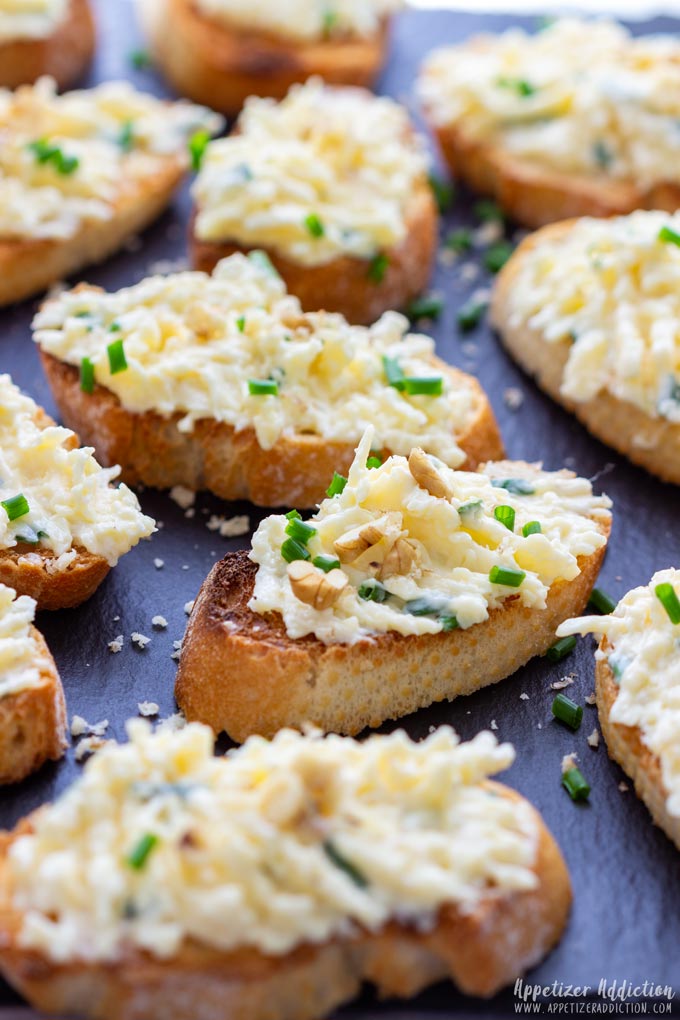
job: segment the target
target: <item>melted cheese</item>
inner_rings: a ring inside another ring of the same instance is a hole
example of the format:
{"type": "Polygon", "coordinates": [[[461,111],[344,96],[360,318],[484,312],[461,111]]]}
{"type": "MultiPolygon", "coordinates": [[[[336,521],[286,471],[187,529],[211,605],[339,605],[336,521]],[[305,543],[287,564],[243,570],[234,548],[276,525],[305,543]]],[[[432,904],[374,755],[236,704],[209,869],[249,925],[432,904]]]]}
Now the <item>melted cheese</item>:
{"type": "Polygon", "coordinates": [[[69,8],[69,0],[0,0],[0,43],[29,39],[42,39],[50,36],[65,18],[69,8]]]}
{"type": "Polygon", "coordinates": [[[659,238],[663,227],[680,233],[680,215],[639,211],[625,218],[578,220],[568,232],[556,238],[538,236],[535,245],[521,255],[520,268],[509,295],[509,328],[529,327],[546,343],[570,347],[560,390],[566,398],[576,401],[590,400],[603,390],[642,409],[649,416],[680,424],[680,247],[659,238]]]}
{"type": "Polygon", "coordinates": [[[378,252],[400,245],[407,233],[405,211],[415,188],[426,182],[426,156],[419,140],[414,137],[407,111],[388,98],[378,98],[361,89],[327,87],[314,78],[304,85],[294,86],[282,102],[254,97],[248,99],[238,122],[238,133],[209,144],[193,191],[197,207],[195,230],[200,240],[233,241],[245,246],[271,248],[302,265],[321,265],[343,255],[369,259],[378,252]]]}
{"type": "Polygon", "coordinates": [[[280,437],[307,432],[329,439],[356,443],[370,421],[377,421],[376,441],[382,447],[406,454],[418,442],[454,466],[465,458],[455,441],[475,414],[473,391],[464,383],[456,384],[446,375],[441,396],[409,395],[387,384],[382,357],[396,358],[406,375],[431,377],[441,373],[431,364],[435,346],[430,338],[408,334],[407,319],[389,312],[370,328],[350,326],[342,316],[322,312],[303,315],[297,298],[287,295],[281,278],[240,254],[221,261],[212,276],[192,272],[152,278],[114,294],[82,289],[63,293],[45,305],[35,319],[36,339],[42,348],[61,360],[79,367],[84,356],[93,360],[96,380],[116,394],[126,408],[134,412],[155,411],[164,415],[180,413],[179,429],[190,431],[199,419],[209,418],[228,423],[236,429],[254,428],[261,448],[270,449],[280,437]],[[106,349],[113,339],[123,339],[128,370],[111,375],[106,349]],[[274,396],[250,395],[248,380],[276,379],[279,392],[274,396]]]}
{"type": "Polygon", "coordinates": [[[497,36],[482,36],[464,44],[437,50],[426,59],[419,85],[420,95],[436,127],[453,127],[482,142],[488,142],[534,164],[570,174],[628,179],[647,187],[662,181],[680,181],[680,45],[672,35],[632,38],[626,29],[612,22],[565,19],[532,36],[516,28],[497,36]]]}
{"type": "Polygon", "coordinates": [[[134,183],[153,179],[170,159],[187,164],[186,140],[198,127],[214,131],[220,127],[221,119],[203,108],[184,102],[168,103],[138,92],[125,82],[111,82],[86,91],[76,91],[57,96],[54,81],[45,77],[32,86],[24,86],[13,92],[0,89],[0,238],[68,238],[74,235],[83,222],[110,219],[115,215],[116,205],[134,183]],[[50,146],[58,154],[48,158],[50,146]]]}
{"type": "Polygon", "coordinates": [[[20,392],[7,375],[0,375],[0,503],[22,494],[28,502],[29,511],[11,521],[4,507],[0,507],[0,549],[33,547],[25,553],[27,562],[43,563],[37,551],[51,550],[54,555],[48,564],[51,571],[65,570],[76,557],[76,546],[103,557],[113,566],[119,557],[155,530],[154,521],[141,513],[136,497],[124,484],[114,488],[111,483],[121,471],[118,467],[103,469],[94,458],[92,448],[73,448],[74,433],[63,427],[41,425],[39,418],[42,412],[32,400],[20,392]]]}
{"type": "Polygon", "coordinates": [[[665,608],[655,593],[656,586],[669,583],[680,597],[680,569],[667,569],[656,573],[648,585],[638,587],[627,593],[611,615],[578,618],[564,622],[557,631],[560,636],[592,633],[607,638],[607,651],[596,651],[596,658],[607,661],[618,683],[618,693],[610,712],[610,722],[629,727],[640,727],[643,743],[660,759],[663,784],[667,797],[666,807],[670,815],[680,818],[680,625],[673,625],[665,608]]]}
{"type": "Polygon", "coordinates": [[[139,719],[128,724],[130,744],[105,748],[88,763],[82,778],[34,819],[34,833],[15,840],[6,860],[15,906],[25,913],[19,942],[57,960],[114,960],[133,945],[166,959],[176,954],[186,938],[227,952],[248,945],[269,954],[286,954],[303,942],[320,944],[334,937],[349,937],[359,929],[378,931],[391,919],[427,929],[445,902],[471,910],[484,895],[534,888],[537,830],[532,808],[525,802],[512,802],[484,783],[486,777],[508,767],[515,756],[510,744],[499,745],[488,731],[463,744],[447,726],[417,744],[401,732],[357,742],[347,738],[283,730],[270,742],[254,736],[227,758],[213,758],[210,729],[194,723],[177,732],[150,732],[149,724],[139,719]],[[157,840],[139,867],[129,865],[130,855],[149,835],[157,840]]]}
{"type": "Polygon", "coordinates": [[[312,557],[337,554],[336,541],[364,524],[380,521],[386,535],[380,546],[342,567],[349,582],[333,606],[320,611],[295,596],[281,550],[289,521],[284,515],[265,518],[253,537],[251,558],[259,566],[249,607],[257,613],[279,612],[292,639],[312,634],[326,643],[349,643],[391,630],[404,635],[441,632],[446,618],[454,617],[458,627],[467,628],[487,619],[491,609],[501,607],[508,596],[518,597],[527,608],[543,610],[551,584],[558,580],[572,581],[579,573],[578,556],[589,556],[607,542],[601,529],[609,517],[607,496],[594,497],[590,483],[567,472],[524,471],[530,494],[518,495],[492,483],[506,481],[505,467],[487,464],[487,473],[455,472],[440,463],[432,463],[453,494],[451,499],[437,497],[416,483],[405,457],[393,456],[376,469],[365,466],[374,437],[369,428],[359,445],[344,492],[324,501],[310,522],[316,529],[307,546],[312,557]],[[406,539],[416,551],[415,561],[408,573],[397,573],[381,581],[388,595],[382,603],[359,596],[361,586],[377,576],[379,564],[398,537],[406,539]],[[526,572],[520,586],[511,588],[489,580],[494,566],[526,572]],[[494,516],[494,509],[502,505],[515,509],[515,526],[512,532],[494,516]],[[542,532],[523,537],[523,525],[539,520],[542,532]],[[388,527],[384,529],[385,514],[390,514],[388,527]]]}
{"type": "Polygon", "coordinates": [[[196,8],[206,17],[222,23],[226,26],[246,30],[252,30],[291,39],[300,42],[312,42],[341,39],[348,36],[369,37],[378,33],[385,19],[403,6],[403,0],[289,0],[284,4],[279,0],[196,0],[196,8]]]}
{"type": "Polygon", "coordinates": [[[35,614],[36,602],[28,596],[17,596],[14,590],[0,583],[0,705],[3,698],[37,686],[40,680],[41,655],[32,633],[32,625],[35,614]]]}

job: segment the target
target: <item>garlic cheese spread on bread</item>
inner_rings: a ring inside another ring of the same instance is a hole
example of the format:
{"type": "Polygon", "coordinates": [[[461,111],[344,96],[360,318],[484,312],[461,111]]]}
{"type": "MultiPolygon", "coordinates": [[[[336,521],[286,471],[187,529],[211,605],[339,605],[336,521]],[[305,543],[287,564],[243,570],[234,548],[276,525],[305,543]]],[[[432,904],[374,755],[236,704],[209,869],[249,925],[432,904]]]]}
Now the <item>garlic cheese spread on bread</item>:
{"type": "Polygon", "coordinates": [[[446,903],[471,912],[484,896],[535,889],[538,831],[535,813],[525,801],[504,797],[502,788],[485,780],[513,763],[514,749],[485,731],[464,744],[447,726],[416,744],[403,731],[362,741],[283,730],[270,742],[256,736],[225,758],[214,758],[212,731],[198,724],[152,733],[148,723],[137,719],[128,724],[129,744],[107,746],[86,764],[83,776],[57,800],[32,817],[29,831],[14,838],[6,859],[6,887],[23,919],[17,942],[55,961],[117,961],[135,948],[165,960],[177,955],[186,940],[226,952],[248,946],[270,955],[285,955],[298,946],[380,930],[391,920],[429,930],[446,903]]]}
{"type": "Polygon", "coordinates": [[[198,128],[215,132],[221,125],[221,118],[205,109],[183,101],[172,103],[138,92],[125,82],[109,82],[92,89],[57,95],[54,80],[42,77],[34,86],[22,86],[14,92],[0,89],[0,240],[64,240],[73,237],[84,223],[111,220],[130,189],[143,180],[152,180],[169,159],[188,165],[187,140],[198,128]]]}
{"type": "Polygon", "coordinates": [[[51,35],[67,16],[70,0],[0,0],[0,43],[18,40],[31,39],[36,40],[45,38],[51,35]]]}
{"type": "Polygon", "coordinates": [[[212,276],[197,271],[154,277],[115,293],[82,286],[47,301],[35,319],[35,339],[44,351],[80,369],[90,365],[93,381],[112,391],[129,411],[181,416],[177,428],[190,433],[201,418],[225,422],[237,429],[253,428],[262,449],[270,449],[281,436],[304,433],[355,444],[370,421],[377,422],[375,438],[380,447],[405,454],[418,442],[454,467],[466,458],[456,442],[474,415],[477,397],[473,389],[444,372],[443,364],[434,360],[434,342],[428,337],[408,333],[408,320],[396,313],[387,313],[370,328],[349,325],[340,314],[302,313],[298,299],[286,293],[284,283],[258,251],[247,257],[238,253],[219,263],[212,276]],[[111,344],[123,350],[124,364],[110,361],[111,344]],[[399,371],[398,381],[389,372],[399,371]]]}
{"type": "Polygon", "coordinates": [[[247,247],[263,246],[307,267],[326,264],[343,255],[366,259],[401,244],[409,231],[404,213],[415,188],[427,182],[427,159],[422,144],[414,133],[407,111],[392,100],[356,88],[326,87],[318,78],[294,87],[281,102],[255,97],[248,98],[235,133],[208,145],[193,191],[197,210],[194,231],[198,240],[214,242],[231,241],[247,247]]]}
{"type": "Polygon", "coordinates": [[[427,57],[419,83],[419,92],[431,121],[436,128],[453,128],[479,144],[493,146],[536,167],[572,175],[629,180],[648,188],[663,182],[680,182],[680,44],[672,35],[633,38],[623,26],[604,20],[561,19],[534,35],[513,28],[497,36],[483,35],[464,43],[434,51],[427,57]]]}
{"type": "Polygon", "coordinates": [[[0,583],[0,701],[7,696],[16,694],[36,686],[41,682],[41,664],[44,669],[48,667],[36,642],[32,628],[36,609],[35,600],[28,596],[18,596],[12,588],[0,583]]]}
{"type": "Polygon", "coordinates": [[[510,597],[529,608],[544,609],[550,586],[559,579],[570,582],[581,572],[576,558],[589,556],[607,543],[602,524],[609,520],[610,499],[593,494],[591,483],[568,472],[545,472],[526,466],[526,477],[506,477],[502,461],[477,472],[455,471],[417,448],[407,456],[393,456],[380,465],[371,455],[373,431],[370,427],[363,436],[347,479],[334,478],[329,497],[309,521],[301,521],[296,513],[266,518],[253,535],[251,557],[258,566],[250,609],[257,613],[279,612],[291,639],[313,634],[324,643],[350,643],[391,630],[403,635],[432,634],[481,623],[510,597]]]}
{"type": "Polygon", "coordinates": [[[332,0],[295,0],[282,4],[280,0],[196,0],[196,8],[205,17],[243,31],[257,31],[302,42],[327,41],[349,37],[370,37],[380,30],[385,19],[403,6],[403,0],[332,0]]]}
{"type": "Polygon", "coordinates": [[[142,538],[150,535],[155,529],[154,520],[142,514],[135,494],[124,485],[115,487],[111,484],[120,471],[116,468],[104,469],[97,463],[90,448],[79,448],[74,432],[50,423],[37,405],[14,385],[8,375],[0,375],[0,551],[18,548],[28,564],[43,551],[50,550],[49,572],[56,573],[65,570],[76,558],[79,548],[101,557],[111,566],[142,538]]]}

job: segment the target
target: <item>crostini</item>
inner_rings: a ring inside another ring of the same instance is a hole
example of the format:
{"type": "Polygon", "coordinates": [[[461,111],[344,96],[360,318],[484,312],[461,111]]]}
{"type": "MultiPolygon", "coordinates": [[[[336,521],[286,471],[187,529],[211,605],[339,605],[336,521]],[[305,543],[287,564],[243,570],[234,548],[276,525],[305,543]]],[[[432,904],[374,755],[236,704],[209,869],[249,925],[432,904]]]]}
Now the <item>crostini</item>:
{"type": "Polygon", "coordinates": [[[259,251],[249,257],[237,254],[219,263],[212,276],[197,272],[154,277],[114,294],[83,285],[47,301],[35,319],[35,334],[55,400],[66,423],[92,445],[103,464],[121,464],[124,481],[162,487],[178,485],[211,490],[224,499],[246,498],[259,505],[312,507],[323,498],[333,470],[347,471],[365,425],[377,420],[374,458],[391,452],[406,453],[418,442],[452,466],[476,466],[480,461],[502,456],[502,442],[488,401],[477,381],[436,358],[432,339],[408,333],[407,319],[389,312],[370,328],[349,325],[339,314],[306,313],[259,251]]]}
{"type": "Polygon", "coordinates": [[[115,487],[111,484],[120,471],[116,468],[102,468],[93,457],[91,449],[79,447],[78,437],[70,430],[56,426],[44,411],[14,385],[8,375],[0,375],[0,582],[36,600],[39,609],[58,609],[76,606],[91,596],[120,557],[155,530],[154,521],[141,513],[137,499],[125,485],[115,487]]]}
{"type": "Polygon", "coordinates": [[[372,430],[366,430],[347,480],[335,476],[328,497],[313,517],[304,522],[295,511],[263,520],[253,538],[251,551],[230,554],[214,567],[197,596],[182,646],[176,689],[177,700],[188,719],[206,723],[240,742],[254,733],[270,736],[283,726],[301,727],[307,720],[329,731],[354,734],[440,700],[449,700],[503,679],[553,643],[557,625],[586,604],[605,551],[610,524],[609,498],[593,495],[591,483],[568,472],[549,473],[527,463],[500,461],[473,472],[455,471],[418,449],[371,467],[372,430]]]}
{"type": "Polygon", "coordinates": [[[208,145],[193,190],[195,205],[191,241],[193,267],[209,272],[223,256],[256,248],[264,249],[305,310],[341,312],[351,323],[372,324],[385,310],[405,307],[429,283],[437,240],[437,213],[427,173],[427,159],[420,139],[415,135],[407,111],[392,100],[354,88],[330,88],[315,79],[302,86],[294,86],[281,103],[255,97],[248,100],[232,134],[208,145]]]}
{"type": "Polygon", "coordinates": [[[636,791],[648,808],[655,822],[680,849],[680,636],[680,570],[666,569],[656,573],[648,584],[629,591],[610,615],[586,617],[567,621],[557,630],[560,636],[591,633],[601,636],[595,656],[596,695],[600,722],[610,755],[634,781],[636,791]]]}
{"type": "Polygon", "coordinates": [[[680,217],[660,212],[637,211],[629,216],[604,220],[587,218],[550,225],[525,239],[499,275],[492,300],[492,322],[507,350],[549,395],[569,409],[596,437],[666,481],[680,484],[680,343],[676,326],[680,312],[680,217]]]}
{"type": "Polygon", "coordinates": [[[277,0],[136,0],[156,64],[179,93],[231,116],[237,114],[250,95],[282,98],[293,84],[317,75],[331,84],[370,87],[375,82],[386,56],[390,16],[403,5],[401,0],[337,0],[330,4],[322,0],[300,0],[292,7],[277,0]]]}
{"type": "Polygon", "coordinates": [[[196,130],[213,131],[220,127],[222,119],[208,111],[184,102],[170,103],[136,91],[125,83],[107,83],[90,90],[57,95],[53,79],[43,78],[34,86],[23,86],[14,93],[1,89],[0,93],[0,306],[37,294],[54,282],[114,253],[130,235],[146,227],[164,210],[188,167],[187,141],[196,130]]]}
{"type": "Polygon", "coordinates": [[[89,0],[1,0],[0,5],[0,87],[13,89],[23,84],[31,84],[44,75],[50,75],[60,89],[70,88],[83,76],[91,61],[95,46],[95,24],[89,0]]]}
{"type": "Polygon", "coordinates": [[[560,940],[572,900],[569,878],[561,853],[535,808],[514,791],[488,778],[511,765],[515,751],[486,731],[465,744],[446,726],[417,744],[402,731],[357,743],[352,739],[282,731],[270,742],[255,738],[227,757],[214,758],[211,730],[196,723],[176,732],[155,731],[140,719],[128,724],[129,745],[108,745],[86,764],[83,776],[58,800],[29,816],[0,842],[0,971],[40,1011],[101,1020],[184,1020],[197,1015],[214,1020],[316,1020],[355,997],[367,980],[382,994],[407,998],[440,979],[450,978],[468,995],[489,996],[539,961],[560,940]]]}
{"type": "Polygon", "coordinates": [[[65,748],[66,710],[63,690],[55,664],[42,636],[33,626],[36,604],[29,596],[17,596],[14,590],[0,583],[0,784],[17,783],[48,761],[61,759],[65,748]]]}
{"type": "Polygon", "coordinates": [[[625,214],[642,207],[674,211],[680,204],[680,141],[675,127],[680,116],[680,44],[675,36],[632,37],[624,27],[613,22],[563,19],[532,36],[516,28],[497,36],[485,35],[430,53],[422,69],[418,89],[426,114],[453,174],[479,191],[493,196],[512,219],[532,228],[573,216],[625,214]]]}

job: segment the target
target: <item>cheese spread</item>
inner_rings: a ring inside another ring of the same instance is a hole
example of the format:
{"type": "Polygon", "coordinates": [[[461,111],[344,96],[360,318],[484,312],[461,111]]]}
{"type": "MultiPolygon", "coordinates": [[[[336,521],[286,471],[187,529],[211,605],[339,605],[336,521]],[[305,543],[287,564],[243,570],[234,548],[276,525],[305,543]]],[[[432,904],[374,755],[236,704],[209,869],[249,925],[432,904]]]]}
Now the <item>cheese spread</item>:
{"type": "Polygon", "coordinates": [[[35,614],[36,602],[28,596],[17,596],[13,589],[0,583],[0,705],[3,698],[37,686],[40,680],[40,668],[43,663],[35,640],[32,634],[32,625],[35,614]]]}
{"type": "Polygon", "coordinates": [[[367,38],[379,32],[385,20],[403,6],[403,0],[289,0],[283,5],[280,0],[196,0],[196,7],[202,15],[226,26],[247,31],[252,30],[290,39],[297,42],[306,43],[328,40],[333,41],[347,37],[367,38]]]}
{"type": "Polygon", "coordinates": [[[20,40],[44,39],[52,34],[66,18],[69,6],[69,0],[0,0],[0,44],[20,40]]]}

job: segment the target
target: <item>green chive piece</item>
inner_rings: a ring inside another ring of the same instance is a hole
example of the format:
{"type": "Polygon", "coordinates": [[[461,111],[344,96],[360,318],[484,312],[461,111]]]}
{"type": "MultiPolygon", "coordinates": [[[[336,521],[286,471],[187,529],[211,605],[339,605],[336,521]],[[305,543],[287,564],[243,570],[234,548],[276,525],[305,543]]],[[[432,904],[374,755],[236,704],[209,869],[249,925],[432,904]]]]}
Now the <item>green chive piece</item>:
{"type": "Polygon", "coordinates": [[[605,592],[601,589],[596,587],[592,591],[588,603],[588,607],[598,612],[603,615],[611,614],[615,610],[617,603],[605,592]]]}
{"type": "Polygon", "coordinates": [[[151,853],[158,842],[158,836],[151,833],[145,833],[139,840],[128,855],[127,860],[128,866],[135,870],[141,870],[145,865],[151,853]]]}
{"type": "Polygon", "coordinates": [[[382,360],[385,376],[388,384],[401,391],[405,389],[405,376],[396,358],[383,355],[382,360]]]}
{"type": "Polygon", "coordinates": [[[680,246],[680,233],[679,233],[667,226],[663,226],[660,230],[658,236],[658,240],[680,246]]]}
{"type": "Polygon", "coordinates": [[[80,390],[88,394],[92,394],[94,389],[95,381],[95,373],[94,364],[90,358],[86,356],[82,358],[80,368],[80,390]]]}
{"type": "Polygon", "coordinates": [[[481,222],[504,222],[505,217],[503,212],[496,202],[490,199],[482,199],[474,204],[473,209],[474,214],[481,222]]]}
{"type": "Polygon", "coordinates": [[[561,693],[554,698],[551,708],[553,716],[559,721],[563,723],[573,730],[577,730],[581,723],[583,715],[583,710],[582,706],[578,705],[565,695],[561,693]]]}
{"type": "Polygon", "coordinates": [[[520,587],[526,576],[526,572],[519,569],[499,566],[495,565],[491,570],[489,574],[489,579],[492,583],[515,588],[520,587]]]}
{"type": "Polygon", "coordinates": [[[327,573],[334,569],[340,569],[341,565],[340,560],[333,556],[321,554],[313,558],[312,564],[325,573],[327,573]]]}
{"type": "Polygon", "coordinates": [[[522,533],[524,537],[528,537],[533,534],[538,534],[542,533],[542,527],[539,521],[531,521],[524,525],[522,529],[522,533]]]}
{"type": "Polygon", "coordinates": [[[245,330],[246,320],[245,316],[239,316],[236,321],[237,328],[242,334],[245,330]]]}
{"type": "Polygon", "coordinates": [[[597,140],[594,144],[592,150],[593,158],[597,165],[604,169],[608,169],[613,160],[613,155],[609,148],[603,140],[597,140]]]}
{"type": "Polygon", "coordinates": [[[116,320],[109,325],[108,330],[110,332],[120,332],[122,329],[121,325],[116,320]]]}
{"type": "Polygon", "coordinates": [[[502,76],[497,79],[497,84],[499,87],[511,90],[515,92],[520,96],[524,98],[534,95],[538,89],[525,79],[502,76]]]}
{"type": "Polygon", "coordinates": [[[370,260],[367,276],[369,280],[375,284],[379,284],[383,282],[386,273],[389,266],[389,257],[384,253],[379,253],[370,260]]]}
{"type": "Polygon", "coordinates": [[[124,152],[128,152],[132,150],[134,146],[134,125],[131,120],[127,120],[123,124],[120,130],[118,141],[118,145],[124,152]]]}
{"type": "Polygon", "coordinates": [[[136,70],[141,70],[151,66],[152,62],[149,52],[145,50],[134,50],[129,55],[129,62],[136,70]]]}
{"type": "Polygon", "coordinates": [[[444,241],[444,246],[449,249],[459,254],[468,251],[472,248],[472,233],[469,228],[462,227],[452,230],[447,236],[444,241]]]}
{"type": "Polygon", "coordinates": [[[306,545],[316,532],[316,527],[298,519],[291,519],[285,529],[287,535],[304,545],[306,545]]]}
{"type": "Polygon", "coordinates": [[[554,643],[546,652],[546,656],[550,662],[556,663],[560,661],[571,653],[576,646],[576,637],[572,635],[563,638],[554,643]]]}
{"type": "Polygon", "coordinates": [[[118,339],[107,346],[107,351],[111,375],[119,373],[127,369],[128,367],[124,349],[124,340],[118,339]]]}
{"type": "Polygon", "coordinates": [[[520,478],[509,478],[505,479],[492,479],[492,486],[496,488],[501,488],[515,495],[531,495],[535,493],[535,489],[532,484],[525,480],[520,478]]]}
{"type": "Polygon", "coordinates": [[[461,332],[468,332],[477,327],[485,313],[488,306],[488,302],[482,301],[475,301],[471,299],[461,306],[457,314],[457,323],[461,332]]]}
{"type": "Polygon", "coordinates": [[[453,203],[455,196],[455,189],[452,182],[443,179],[434,174],[429,174],[429,182],[440,213],[443,214],[449,211],[453,203]]]}
{"type": "Polygon", "coordinates": [[[347,478],[335,472],[334,473],[331,483],[326,492],[327,497],[334,497],[334,496],[342,493],[347,483],[347,478]]]}
{"type": "Polygon", "coordinates": [[[485,266],[488,271],[495,274],[499,272],[508,261],[513,253],[514,247],[510,241],[502,240],[490,246],[484,254],[483,261],[485,266]]]}
{"type": "Polygon", "coordinates": [[[383,585],[374,579],[370,579],[360,585],[358,592],[359,597],[367,601],[373,601],[381,603],[387,599],[389,594],[383,585]]]}
{"type": "Polygon", "coordinates": [[[429,599],[425,597],[421,597],[409,601],[405,603],[404,608],[405,612],[415,616],[424,616],[436,614],[440,611],[440,605],[436,605],[429,599]]]}
{"type": "Polygon", "coordinates": [[[290,521],[291,520],[302,520],[301,515],[295,508],[285,514],[286,519],[290,521]]]}
{"type": "Polygon", "coordinates": [[[512,532],[514,532],[515,520],[515,511],[513,507],[506,505],[500,505],[494,508],[494,516],[496,520],[503,524],[506,528],[512,532]]]}
{"type": "Polygon", "coordinates": [[[338,22],[338,15],[334,10],[329,9],[324,13],[322,25],[323,33],[326,36],[330,35],[338,22]]]}
{"type": "Polygon", "coordinates": [[[0,502],[0,506],[2,506],[6,512],[9,521],[13,521],[24,516],[29,513],[30,509],[29,504],[25,496],[21,492],[15,496],[0,502]]]}
{"type": "Polygon", "coordinates": [[[439,620],[442,625],[442,629],[447,632],[457,629],[459,625],[457,618],[454,614],[439,614],[439,620]]]}
{"type": "Polygon", "coordinates": [[[327,840],[323,844],[324,851],[333,864],[346,874],[352,881],[356,885],[360,888],[365,888],[369,885],[368,881],[362,873],[349,861],[342,855],[331,841],[327,840]]]}
{"type": "Polygon", "coordinates": [[[248,259],[257,267],[275,277],[280,278],[280,275],[266,252],[260,249],[255,249],[248,252],[248,259]]]}
{"type": "Polygon", "coordinates": [[[311,559],[311,555],[305,546],[293,538],[287,538],[283,543],[281,547],[281,556],[289,563],[300,559],[307,560],[311,559]]]}
{"type": "Polygon", "coordinates": [[[458,512],[461,516],[477,512],[483,506],[481,498],[466,502],[458,507],[458,512]]]}
{"type": "Polygon", "coordinates": [[[34,142],[28,144],[28,149],[34,153],[36,160],[39,164],[52,164],[56,171],[61,175],[68,176],[74,172],[80,165],[80,160],[74,156],[66,156],[58,146],[51,144],[45,139],[40,139],[34,142]]]}
{"type": "Polygon", "coordinates": [[[412,320],[422,319],[420,318],[436,319],[439,317],[444,307],[444,302],[441,298],[434,295],[425,295],[413,300],[408,307],[407,312],[408,317],[412,320]]]}
{"type": "Polygon", "coordinates": [[[305,227],[311,236],[318,239],[325,235],[325,229],[323,224],[318,215],[314,213],[310,213],[304,220],[305,227]]]}
{"type": "Polygon", "coordinates": [[[372,455],[368,457],[366,464],[367,468],[372,469],[379,468],[382,464],[382,459],[378,456],[372,455]]]}
{"type": "Polygon", "coordinates": [[[655,588],[655,592],[656,596],[662,604],[672,624],[677,625],[680,621],[680,601],[673,587],[669,582],[659,584],[655,588]]]}
{"type": "Polygon", "coordinates": [[[199,129],[192,134],[188,141],[188,149],[191,161],[191,167],[194,172],[199,172],[206,150],[211,138],[210,132],[205,129],[199,129]]]}
{"type": "Polygon", "coordinates": [[[580,770],[575,767],[565,772],[562,776],[562,784],[574,801],[580,801],[588,799],[591,789],[580,770]]]}
{"type": "Polygon", "coordinates": [[[248,389],[250,395],[259,396],[271,395],[275,396],[278,395],[278,384],[275,380],[269,379],[261,380],[248,380],[248,389]]]}
{"type": "Polygon", "coordinates": [[[436,377],[404,377],[402,388],[408,395],[422,395],[437,396],[443,394],[443,377],[440,376],[436,377]]]}

